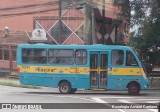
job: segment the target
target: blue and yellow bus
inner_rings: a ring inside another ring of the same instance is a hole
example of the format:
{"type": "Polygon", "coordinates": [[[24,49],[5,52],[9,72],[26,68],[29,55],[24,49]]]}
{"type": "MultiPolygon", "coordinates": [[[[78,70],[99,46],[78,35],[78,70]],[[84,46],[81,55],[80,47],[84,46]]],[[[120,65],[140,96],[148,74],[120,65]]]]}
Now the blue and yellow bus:
{"type": "Polygon", "coordinates": [[[30,85],[50,87],[59,88],[60,93],[67,94],[76,92],[78,88],[90,89],[97,88],[109,90],[128,90],[128,93],[132,95],[138,95],[141,89],[147,89],[149,85],[149,81],[143,68],[141,62],[138,57],[135,53],[131,48],[126,46],[110,45],[103,45],[99,44],[93,45],[59,45],[37,44],[19,44],[17,50],[17,61],[18,69],[20,76],[20,84],[30,85]]]}

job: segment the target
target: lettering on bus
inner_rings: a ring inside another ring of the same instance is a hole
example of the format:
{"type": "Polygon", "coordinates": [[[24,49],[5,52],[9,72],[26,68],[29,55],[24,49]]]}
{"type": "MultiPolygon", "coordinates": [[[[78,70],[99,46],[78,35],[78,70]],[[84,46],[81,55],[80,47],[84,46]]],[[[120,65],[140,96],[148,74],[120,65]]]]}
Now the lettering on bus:
{"type": "Polygon", "coordinates": [[[75,74],[79,73],[80,75],[81,72],[78,67],[70,67],[70,72],[71,74],[75,74]]]}
{"type": "Polygon", "coordinates": [[[47,68],[39,67],[35,69],[39,72],[46,72],[44,73],[49,72],[53,72],[57,69],[55,68],[47,68]]]}

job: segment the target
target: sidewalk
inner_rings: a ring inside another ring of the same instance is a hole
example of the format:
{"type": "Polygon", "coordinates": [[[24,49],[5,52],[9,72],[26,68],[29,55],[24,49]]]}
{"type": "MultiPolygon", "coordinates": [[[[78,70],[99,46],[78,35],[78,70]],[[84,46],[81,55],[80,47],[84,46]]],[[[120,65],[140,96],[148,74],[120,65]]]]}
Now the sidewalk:
{"type": "Polygon", "coordinates": [[[160,90],[160,77],[152,77],[151,80],[150,84],[150,88],[148,89],[156,89],[160,90]]]}

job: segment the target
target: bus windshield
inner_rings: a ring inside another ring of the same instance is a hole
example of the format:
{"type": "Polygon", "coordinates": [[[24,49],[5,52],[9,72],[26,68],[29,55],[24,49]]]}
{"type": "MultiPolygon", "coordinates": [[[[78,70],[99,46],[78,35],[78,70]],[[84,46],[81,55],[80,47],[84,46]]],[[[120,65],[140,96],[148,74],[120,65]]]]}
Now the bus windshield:
{"type": "Polygon", "coordinates": [[[147,77],[149,77],[149,71],[147,71],[148,62],[147,64],[146,61],[141,58],[138,51],[136,50],[134,50],[135,53],[139,59],[142,65],[142,67],[147,77]]]}

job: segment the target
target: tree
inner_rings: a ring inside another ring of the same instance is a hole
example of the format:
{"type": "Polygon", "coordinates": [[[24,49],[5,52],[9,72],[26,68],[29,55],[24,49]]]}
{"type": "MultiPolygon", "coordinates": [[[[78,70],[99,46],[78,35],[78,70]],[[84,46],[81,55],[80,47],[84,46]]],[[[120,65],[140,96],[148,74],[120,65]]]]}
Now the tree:
{"type": "Polygon", "coordinates": [[[121,7],[122,12],[119,14],[119,18],[121,19],[126,18],[127,21],[131,23],[130,24],[131,27],[136,26],[137,28],[137,30],[131,33],[130,36],[130,46],[141,51],[140,54],[143,55],[149,55],[150,57],[150,62],[154,64],[159,64],[160,66],[160,51],[156,48],[159,47],[160,47],[160,0],[114,0],[115,7],[116,6],[121,7]],[[148,50],[150,49],[154,50],[151,52],[148,50]]]}

